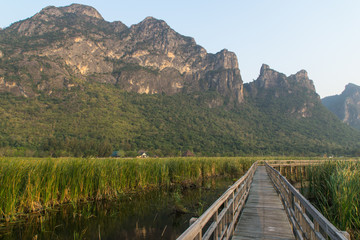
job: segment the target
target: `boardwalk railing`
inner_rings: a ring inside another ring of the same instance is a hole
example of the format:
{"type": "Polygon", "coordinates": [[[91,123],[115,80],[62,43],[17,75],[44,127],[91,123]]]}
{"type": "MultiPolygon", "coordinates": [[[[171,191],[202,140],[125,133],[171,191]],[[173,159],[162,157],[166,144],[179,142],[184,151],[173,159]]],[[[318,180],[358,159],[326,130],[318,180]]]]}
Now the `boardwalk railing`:
{"type": "Polygon", "coordinates": [[[338,239],[345,240],[349,239],[348,233],[340,231],[334,226],[303,196],[276,170],[268,164],[265,163],[268,174],[276,189],[280,194],[291,225],[295,236],[298,239],[338,239]]]}
{"type": "Polygon", "coordinates": [[[197,239],[195,240],[218,239],[230,239],[233,234],[236,222],[248,196],[252,179],[258,164],[256,161],[245,174],[245,175],[236,182],[215,202],[180,236],[176,239],[181,240],[190,240],[197,239]]]}

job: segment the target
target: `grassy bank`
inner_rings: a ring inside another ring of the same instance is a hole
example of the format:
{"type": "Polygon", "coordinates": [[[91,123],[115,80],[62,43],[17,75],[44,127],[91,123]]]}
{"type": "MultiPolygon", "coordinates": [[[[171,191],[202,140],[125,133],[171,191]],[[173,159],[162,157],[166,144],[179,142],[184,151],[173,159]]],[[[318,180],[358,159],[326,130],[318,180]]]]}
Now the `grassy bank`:
{"type": "Polygon", "coordinates": [[[156,159],[97,159],[91,158],[87,159],[77,158],[43,159],[0,158],[0,221],[10,221],[25,213],[37,211],[67,202],[85,201],[91,199],[111,199],[129,191],[135,191],[150,187],[169,186],[173,184],[188,184],[201,178],[222,175],[228,175],[241,176],[255,160],[243,158],[178,158],[156,159]]]}
{"type": "Polygon", "coordinates": [[[323,214],[328,219],[335,225],[342,230],[348,231],[351,235],[351,239],[360,239],[360,161],[339,161],[333,162],[326,162],[318,166],[309,167],[310,195],[311,200],[323,214]]]}

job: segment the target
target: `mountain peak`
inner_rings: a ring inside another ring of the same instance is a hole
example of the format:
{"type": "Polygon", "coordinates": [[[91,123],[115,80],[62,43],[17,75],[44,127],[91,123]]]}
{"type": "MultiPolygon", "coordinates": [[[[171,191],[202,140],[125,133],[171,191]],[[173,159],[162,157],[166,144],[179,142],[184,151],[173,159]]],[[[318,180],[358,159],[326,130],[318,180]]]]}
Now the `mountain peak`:
{"type": "Polygon", "coordinates": [[[310,90],[315,92],[315,87],[312,80],[309,79],[308,74],[306,70],[301,70],[295,74],[289,76],[289,78],[294,80],[294,81],[298,83],[304,87],[310,90]]]}
{"type": "Polygon", "coordinates": [[[153,17],[146,17],[145,19],[138,23],[131,26],[130,29],[133,33],[138,34],[140,33],[141,36],[147,38],[151,38],[157,35],[161,35],[165,32],[170,33],[175,33],[175,31],[171,29],[165,21],[157,19],[153,17]]]}
{"type": "Polygon", "coordinates": [[[165,21],[149,16],[147,17],[139,23],[131,26],[132,29],[144,31],[159,31],[171,29],[165,21]]]}
{"type": "Polygon", "coordinates": [[[345,86],[345,90],[351,90],[356,89],[360,90],[360,86],[357,85],[352,83],[350,83],[345,86]]]}
{"type": "Polygon", "coordinates": [[[312,91],[316,91],[312,80],[309,79],[308,74],[306,70],[301,70],[299,71],[295,74],[291,75],[288,77],[284,74],[274,70],[269,67],[269,65],[263,64],[260,70],[260,74],[258,79],[260,83],[260,87],[261,86],[265,88],[274,87],[284,86],[288,87],[290,86],[288,81],[290,80],[312,91]]]}
{"type": "Polygon", "coordinates": [[[285,75],[281,73],[270,68],[270,66],[266,64],[262,64],[260,71],[259,79],[260,78],[266,79],[276,77],[280,74],[280,75],[284,75],[285,77],[285,75]]]}
{"type": "Polygon", "coordinates": [[[277,86],[283,82],[284,82],[286,78],[285,74],[283,74],[274,70],[269,67],[269,65],[263,64],[260,70],[260,74],[257,80],[260,84],[260,86],[264,88],[268,88],[277,86]]]}
{"type": "Polygon", "coordinates": [[[318,95],[316,93],[312,81],[308,79],[307,72],[302,70],[293,75],[288,76],[272,69],[267,64],[263,64],[260,70],[260,74],[257,80],[245,85],[244,86],[246,90],[245,94],[253,99],[263,107],[268,108],[278,108],[278,111],[285,112],[290,116],[294,116],[296,118],[308,118],[313,116],[313,109],[316,107],[320,100],[318,95]],[[285,103],[283,106],[280,102],[285,103]]]}
{"type": "Polygon", "coordinates": [[[40,14],[60,16],[64,13],[72,13],[76,14],[83,15],[103,20],[103,18],[98,11],[94,8],[90,6],[78,4],[71,4],[71,5],[63,7],[48,6],[40,11],[40,14]]]}
{"type": "Polygon", "coordinates": [[[74,28],[80,30],[86,26],[89,22],[93,23],[97,23],[99,21],[104,21],[102,17],[98,11],[94,8],[89,6],[77,4],[73,4],[68,6],[62,7],[49,6],[44,8],[39,12],[32,17],[22,21],[17,22],[10,26],[9,29],[14,29],[19,33],[23,35],[28,36],[42,35],[49,32],[53,32],[58,34],[67,30],[65,29],[74,28]],[[73,20],[75,15],[75,18],[81,21],[73,20]],[[71,17],[68,15],[72,15],[71,17]]]}
{"type": "Polygon", "coordinates": [[[339,119],[348,124],[360,130],[360,86],[350,83],[345,86],[345,90],[339,95],[329,96],[322,99],[322,103],[331,111],[336,115],[337,115],[339,119]]]}
{"type": "Polygon", "coordinates": [[[90,6],[78,4],[73,4],[68,6],[62,7],[49,6],[42,9],[39,13],[35,14],[35,16],[29,19],[38,20],[42,20],[46,22],[50,21],[51,20],[55,20],[60,17],[62,17],[66,14],[74,14],[80,16],[85,16],[101,20],[104,20],[98,11],[94,8],[90,6]]]}
{"type": "Polygon", "coordinates": [[[352,83],[350,83],[345,86],[345,90],[341,93],[342,96],[347,97],[354,97],[356,95],[360,96],[360,86],[358,86],[352,83]]]}
{"type": "Polygon", "coordinates": [[[217,57],[217,64],[216,69],[235,69],[239,68],[238,66],[238,62],[236,54],[233,52],[227,50],[229,49],[224,49],[214,55],[218,56],[217,57]]]}
{"type": "Polygon", "coordinates": [[[167,23],[163,20],[155,18],[156,17],[149,16],[147,17],[137,24],[135,25],[160,25],[164,26],[169,27],[167,23]]]}
{"type": "Polygon", "coordinates": [[[308,79],[308,74],[306,70],[301,70],[294,75],[296,76],[308,79]]]}
{"type": "Polygon", "coordinates": [[[269,65],[265,64],[262,64],[260,71],[260,75],[264,74],[264,72],[270,69],[269,65]]]}
{"type": "Polygon", "coordinates": [[[307,71],[305,70],[301,70],[299,71],[295,74],[289,76],[294,78],[294,80],[298,81],[305,80],[309,80],[307,71]]]}
{"type": "Polygon", "coordinates": [[[147,16],[142,22],[165,22],[163,20],[159,19],[156,18],[151,16],[147,16]]]}

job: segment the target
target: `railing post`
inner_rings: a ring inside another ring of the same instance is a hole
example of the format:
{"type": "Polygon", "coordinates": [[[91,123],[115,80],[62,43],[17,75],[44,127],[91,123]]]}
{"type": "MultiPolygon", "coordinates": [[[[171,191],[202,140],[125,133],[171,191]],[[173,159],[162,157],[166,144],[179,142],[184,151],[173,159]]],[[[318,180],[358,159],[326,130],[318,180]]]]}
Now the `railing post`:
{"type": "Polygon", "coordinates": [[[223,230],[223,226],[224,228],[223,222],[224,218],[221,218],[219,224],[219,239],[221,239],[221,237],[223,230]]]}
{"type": "Polygon", "coordinates": [[[317,239],[316,234],[317,231],[318,233],[320,229],[319,224],[315,219],[313,220],[314,226],[314,230],[311,235],[311,239],[317,239]]]}
{"type": "Polygon", "coordinates": [[[192,217],[189,221],[189,226],[190,226],[199,218],[192,217]]]}
{"type": "Polygon", "coordinates": [[[319,224],[315,219],[314,222],[314,228],[316,232],[319,232],[320,230],[319,224]]]}
{"type": "Polygon", "coordinates": [[[350,234],[346,231],[341,231],[341,232],[348,240],[352,239],[350,237],[350,234]]]}
{"type": "Polygon", "coordinates": [[[217,210],[214,215],[214,222],[216,222],[216,227],[214,233],[215,240],[218,240],[219,238],[219,232],[218,217],[218,210],[217,210]]]}
{"type": "MultiPolygon", "coordinates": [[[[299,214],[299,219],[300,217],[299,222],[300,226],[305,232],[306,227],[305,229],[305,220],[303,216],[304,213],[305,215],[305,209],[302,205],[300,201],[298,201],[299,207],[300,205],[299,214]]],[[[304,238],[304,233],[302,233],[302,234],[304,238]]]]}
{"type": "Polygon", "coordinates": [[[295,226],[293,228],[294,231],[297,231],[298,227],[296,224],[296,222],[299,223],[300,216],[299,209],[295,206],[298,204],[297,199],[294,199],[294,211],[295,217],[294,215],[295,226]]]}
{"type": "Polygon", "coordinates": [[[225,225],[224,227],[225,233],[224,233],[227,239],[228,237],[228,231],[229,215],[229,202],[228,198],[225,202],[224,206],[227,210],[228,209],[225,214],[224,219],[224,225],[225,225]]]}
{"type": "Polygon", "coordinates": [[[232,200],[231,215],[231,223],[230,223],[232,227],[231,226],[230,233],[230,237],[234,236],[233,235],[235,225],[234,225],[236,220],[235,217],[235,205],[236,201],[234,192],[232,194],[232,198],[233,202],[232,200]]]}
{"type": "Polygon", "coordinates": [[[309,224],[306,224],[305,228],[306,238],[307,239],[311,239],[312,233],[312,232],[311,228],[309,224]]]}
{"type": "Polygon", "coordinates": [[[228,232],[229,234],[229,229],[230,215],[229,210],[230,212],[229,206],[229,202],[230,201],[226,200],[226,207],[228,210],[226,211],[225,218],[225,235],[227,240],[229,237],[228,232]]]}

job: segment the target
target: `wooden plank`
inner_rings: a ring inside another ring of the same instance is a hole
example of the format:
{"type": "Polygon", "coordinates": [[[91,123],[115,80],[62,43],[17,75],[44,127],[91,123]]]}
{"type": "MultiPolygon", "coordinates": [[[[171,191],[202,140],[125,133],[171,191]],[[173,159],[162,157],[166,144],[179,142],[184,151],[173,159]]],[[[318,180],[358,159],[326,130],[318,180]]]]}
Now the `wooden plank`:
{"type": "Polygon", "coordinates": [[[244,176],[243,176],[236,182],[217,200],[213,204],[187,229],[176,239],[181,240],[191,240],[195,239],[200,234],[200,240],[204,228],[215,215],[219,224],[215,231],[218,233],[221,231],[220,235],[224,234],[226,229],[224,225],[224,220],[218,212],[219,209],[224,203],[227,210],[230,206],[226,206],[226,202],[235,195],[232,194],[241,186],[246,189],[247,183],[251,180],[254,173],[255,169],[257,169],[257,162],[255,162],[246,173],[244,176]]]}
{"type": "MultiPolygon", "coordinates": [[[[288,190],[289,188],[289,193],[287,194],[292,194],[298,201],[306,210],[313,219],[313,221],[318,225],[314,227],[315,229],[315,234],[320,237],[317,237],[320,239],[321,237],[318,230],[317,231],[316,227],[319,229],[321,228],[330,238],[331,239],[347,240],[347,238],[334,226],[312,205],[309,201],[300,194],[298,190],[293,187],[284,176],[280,175],[280,173],[274,169],[272,169],[272,173],[276,175],[277,175],[277,177],[281,178],[281,183],[285,185],[288,190]]],[[[314,234],[314,232],[311,232],[311,234],[314,234]]]]}
{"type": "Polygon", "coordinates": [[[256,170],[250,190],[249,196],[234,232],[233,240],[262,239],[295,239],[287,216],[281,201],[273,186],[271,181],[267,174],[264,166],[259,166],[256,170]]]}

